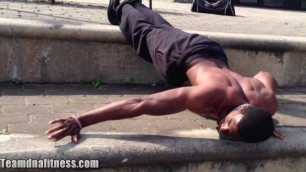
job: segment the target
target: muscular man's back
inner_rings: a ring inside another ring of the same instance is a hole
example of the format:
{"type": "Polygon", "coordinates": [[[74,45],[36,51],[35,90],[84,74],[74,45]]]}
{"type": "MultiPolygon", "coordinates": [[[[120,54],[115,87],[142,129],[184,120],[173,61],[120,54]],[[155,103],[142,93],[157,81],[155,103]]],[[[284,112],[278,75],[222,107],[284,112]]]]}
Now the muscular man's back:
{"type": "MultiPolygon", "coordinates": [[[[226,100],[225,105],[218,101],[219,106],[231,107],[235,107],[247,102],[249,103],[267,110],[272,114],[276,113],[277,107],[277,103],[275,95],[275,91],[276,83],[273,77],[268,73],[264,72],[260,72],[252,78],[243,76],[228,69],[221,61],[210,59],[198,59],[191,63],[187,71],[187,75],[192,85],[197,86],[204,85],[208,83],[213,84],[217,86],[222,87],[226,93],[226,100]]],[[[227,112],[223,112],[222,114],[216,114],[218,118],[223,118],[227,112]]]]}

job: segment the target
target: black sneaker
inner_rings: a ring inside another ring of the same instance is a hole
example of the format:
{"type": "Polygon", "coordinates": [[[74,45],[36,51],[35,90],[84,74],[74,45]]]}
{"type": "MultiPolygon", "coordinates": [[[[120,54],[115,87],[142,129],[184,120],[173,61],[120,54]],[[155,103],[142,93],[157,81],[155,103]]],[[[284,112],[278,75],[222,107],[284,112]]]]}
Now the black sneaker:
{"type": "Polygon", "coordinates": [[[117,5],[115,9],[117,10],[114,10],[118,13],[116,15],[117,19],[117,23],[120,24],[121,20],[122,11],[122,7],[126,4],[129,4],[133,6],[134,7],[135,7],[135,3],[140,2],[141,4],[142,0],[124,0],[122,1],[121,1],[119,5],[117,5]]]}
{"type": "Polygon", "coordinates": [[[119,4],[119,0],[110,0],[107,12],[108,19],[111,24],[114,25],[119,25],[118,20],[117,22],[116,9],[119,4]]]}

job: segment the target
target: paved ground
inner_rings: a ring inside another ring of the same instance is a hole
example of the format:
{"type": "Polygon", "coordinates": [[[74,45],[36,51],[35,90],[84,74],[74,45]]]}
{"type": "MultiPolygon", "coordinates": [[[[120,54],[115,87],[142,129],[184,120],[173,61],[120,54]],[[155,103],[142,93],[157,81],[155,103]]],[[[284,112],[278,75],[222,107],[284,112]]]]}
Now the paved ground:
{"type": "MultiPolygon", "coordinates": [[[[146,86],[118,85],[105,85],[98,89],[90,85],[20,85],[0,84],[0,129],[2,134],[24,133],[29,134],[41,134],[50,127],[48,123],[51,119],[65,117],[72,114],[77,114],[104,106],[109,103],[137,96],[137,97],[148,94],[164,90],[165,89],[160,87],[146,86]]],[[[146,115],[136,118],[117,121],[109,121],[91,126],[83,130],[83,132],[116,132],[149,134],[160,133],[165,133],[177,130],[183,130],[200,129],[208,127],[215,128],[215,122],[193,114],[190,112],[186,111],[177,114],[158,117],[146,116],[146,115]]],[[[278,96],[280,104],[279,110],[275,116],[275,122],[277,126],[302,127],[306,126],[306,88],[291,88],[289,89],[279,89],[278,96]]]]}
{"type": "MultiPolygon", "coordinates": [[[[306,36],[306,12],[298,11],[275,10],[243,7],[236,7],[236,17],[194,13],[190,11],[191,7],[191,3],[177,3],[169,2],[172,0],[153,0],[153,10],[158,12],[168,20],[176,27],[189,30],[195,30],[215,32],[237,33],[275,35],[296,36],[302,37],[306,36]]],[[[106,15],[106,11],[109,0],[56,0],[57,3],[52,6],[50,2],[44,2],[33,0],[0,0],[0,17],[11,18],[15,20],[22,19],[40,20],[49,23],[59,22],[64,24],[69,23],[80,25],[86,23],[93,24],[109,25],[106,15]]],[[[144,4],[148,5],[148,0],[143,0],[144,4]]]]}

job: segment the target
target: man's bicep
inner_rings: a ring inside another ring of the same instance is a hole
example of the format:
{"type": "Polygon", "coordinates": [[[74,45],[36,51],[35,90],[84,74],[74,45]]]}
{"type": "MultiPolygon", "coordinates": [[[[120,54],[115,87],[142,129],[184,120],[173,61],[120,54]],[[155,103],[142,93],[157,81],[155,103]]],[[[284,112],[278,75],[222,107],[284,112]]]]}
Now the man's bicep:
{"type": "Polygon", "coordinates": [[[148,108],[150,112],[147,114],[157,115],[170,114],[180,112],[184,110],[189,110],[193,112],[198,114],[207,112],[211,108],[213,103],[214,103],[216,98],[219,99],[223,97],[220,91],[218,91],[218,86],[211,86],[208,84],[205,86],[197,86],[183,87],[166,91],[148,96],[146,97],[148,108]]]}
{"type": "Polygon", "coordinates": [[[175,89],[169,90],[143,97],[143,101],[144,101],[143,105],[145,109],[145,113],[151,115],[162,115],[176,113],[188,109],[186,101],[188,101],[189,88],[187,87],[182,87],[175,89]]]}

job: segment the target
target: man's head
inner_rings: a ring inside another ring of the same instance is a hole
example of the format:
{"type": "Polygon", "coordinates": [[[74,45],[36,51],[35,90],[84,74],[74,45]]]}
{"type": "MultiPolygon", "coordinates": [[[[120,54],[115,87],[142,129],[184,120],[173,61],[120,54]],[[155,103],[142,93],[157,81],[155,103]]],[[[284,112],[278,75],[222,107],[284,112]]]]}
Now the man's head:
{"type": "Polygon", "coordinates": [[[244,104],[231,111],[219,124],[218,129],[221,137],[235,141],[252,142],[260,142],[265,140],[272,136],[274,130],[274,126],[272,118],[272,114],[265,110],[261,108],[254,106],[250,104],[244,104]]]}

